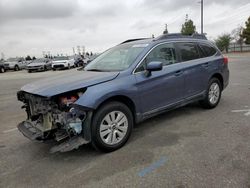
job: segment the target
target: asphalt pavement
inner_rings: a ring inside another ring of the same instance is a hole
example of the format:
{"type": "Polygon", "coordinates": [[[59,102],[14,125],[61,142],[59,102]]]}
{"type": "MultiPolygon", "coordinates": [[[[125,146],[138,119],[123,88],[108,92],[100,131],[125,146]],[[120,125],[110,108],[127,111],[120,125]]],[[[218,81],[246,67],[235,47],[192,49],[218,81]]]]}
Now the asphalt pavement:
{"type": "Polygon", "coordinates": [[[221,101],[218,107],[212,110],[204,110],[197,103],[163,114],[139,124],[135,127],[131,137],[127,144],[119,150],[108,154],[95,151],[90,145],[85,145],[74,151],[63,153],[49,154],[50,144],[36,143],[25,138],[16,128],[17,123],[27,118],[25,112],[21,109],[22,103],[17,101],[16,92],[25,84],[40,79],[58,74],[65,74],[65,71],[77,71],[76,69],[52,72],[29,73],[25,71],[0,73],[0,187],[4,188],[11,187],[35,187],[108,187],[174,187],[178,188],[195,187],[233,187],[250,187],[250,54],[229,54],[230,84],[223,93],[221,101]]]}

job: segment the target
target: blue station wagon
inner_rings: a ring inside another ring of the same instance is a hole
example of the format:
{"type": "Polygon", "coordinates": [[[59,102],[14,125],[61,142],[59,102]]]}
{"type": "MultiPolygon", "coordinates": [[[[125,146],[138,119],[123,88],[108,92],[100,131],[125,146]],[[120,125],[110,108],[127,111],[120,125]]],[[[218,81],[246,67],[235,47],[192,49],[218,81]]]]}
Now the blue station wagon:
{"type": "Polygon", "coordinates": [[[151,39],[136,39],[128,40],[102,53],[81,71],[73,71],[63,75],[47,78],[24,86],[17,94],[18,100],[23,101],[27,114],[27,119],[18,125],[18,129],[29,139],[41,141],[53,140],[58,143],[51,148],[51,152],[65,152],[75,149],[84,144],[91,143],[96,148],[106,152],[113,151],[123,146],[129,138],[133,129],[133,125],[163,112],[194,102],[199,101],[204,108],[211,109],[217,106],[220,100],[222,91],[228,86],[229,78],[228,59],[223,56],[216,46],[203,35],[195,34],[191,36],[184,36],[180,34],[168,34],[151,39]]]}

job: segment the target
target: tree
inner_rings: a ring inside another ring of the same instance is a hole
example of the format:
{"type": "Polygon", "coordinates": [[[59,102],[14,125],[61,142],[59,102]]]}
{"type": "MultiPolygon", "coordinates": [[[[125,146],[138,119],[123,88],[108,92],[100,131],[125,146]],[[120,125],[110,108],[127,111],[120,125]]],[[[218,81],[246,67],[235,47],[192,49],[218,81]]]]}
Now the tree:
{"type": "Polygon", "coordinates": [[[35,60],[36,58],[37,57],[33,56],[32,60],[35,60]]]}
{"type": "Polygon", "coordinates": [[[241,35],[244,40],[246,44],[250,44],[250,18],[249,16],[248,21],[245,22],[246,26],[247,27],[243,29],[242,35],[241,35]]]}
{"type": "Polygon", "coordinates": [[[228,49],[230,44],[230,42],[232,38],[230,34],[222,34],[222,35],[218,37],[215,41],[216,44],[218,48],[222,51],[226,50],[227,54],[228,53],[228,49]]]}
{"type": "Polygon", "coordinates": [[[185,23],[183,24],[182,25],[181,33],[184,35],[191,35],[195,33],[196,31],[196,27],[191,19],[186,19],[185,23]]]}
{"type": "Polygon", "coordinates": [[[32,60],[30,56],[28,54],[26,58],[24,59],[27,61],[28,61],[32,60]]]}
{"type": "Polygon", "coordinates": [[[169,25],[165,24],[165,31],[164,29],[163,34],[168,34],[168,30],[167,26],[169,25]]]}
{"type": "Polygon", "coordinates": [[[243,28],[242,26],[239,26],[233,30],[232,31],[231,33],[232,39],[235,43],[240,45],[240,48],[242,52],[242,48],[244,40],[242,36],[243,28]]]}

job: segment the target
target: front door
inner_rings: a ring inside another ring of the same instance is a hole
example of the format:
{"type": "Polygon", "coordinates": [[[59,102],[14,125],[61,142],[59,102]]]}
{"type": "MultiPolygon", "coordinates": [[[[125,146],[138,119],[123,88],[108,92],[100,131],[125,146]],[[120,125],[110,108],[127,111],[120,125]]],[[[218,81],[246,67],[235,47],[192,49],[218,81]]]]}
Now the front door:
{"type": "Polygon", "coordinates": [[[143,61],[141,65],[137,68],[135,72],[135,76],[137,81],[138,94],[140,97],[141,108],[140,110],[143,114],[152,112],[157,111],[177,102],[183,99],[184,83],[183,72],[177,62],[175,46],[171,43],[167,43],[159,45],[152,50],[146,57],[143,61]],[[159,61],[163,63],[163,69],[160,71],[156,71],[152,72],[150,76],[146,76],[145,71],[146,64],[153,61],[159,61]]]}

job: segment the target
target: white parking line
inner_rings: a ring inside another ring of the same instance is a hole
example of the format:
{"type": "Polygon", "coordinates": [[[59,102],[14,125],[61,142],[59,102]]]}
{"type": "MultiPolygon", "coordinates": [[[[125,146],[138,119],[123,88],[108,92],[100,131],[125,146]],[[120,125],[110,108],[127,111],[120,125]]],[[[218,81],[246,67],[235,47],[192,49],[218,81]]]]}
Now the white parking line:
{"type": "Polygon", "coordinates": [[[230,85],[237,86],[250,86],[250,84],[245,84],[237,83],[233,83],[230,85]]]}
{"type": "Polygon", "coordinates": [[[246,109],[244,110],[232,110],[232,112],[237,113],[244,112],[245,117],[246,116],[250,116],[250,109],[246,109]]]}
{"type": "Polygon", "coordinates": [[[3,133],[8,133],[18,130],[17,128],[12,128],[14,129],[11,129],[3,131],[3,133]]]}

